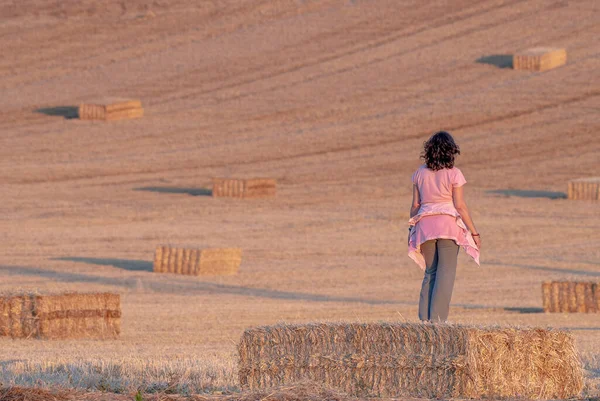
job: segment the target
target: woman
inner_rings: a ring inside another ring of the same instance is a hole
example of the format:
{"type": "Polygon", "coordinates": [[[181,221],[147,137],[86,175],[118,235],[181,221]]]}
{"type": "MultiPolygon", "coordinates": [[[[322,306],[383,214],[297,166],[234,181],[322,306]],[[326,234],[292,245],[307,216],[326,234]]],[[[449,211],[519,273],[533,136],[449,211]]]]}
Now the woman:
{"type": "Polygon", "coordinates": [[[424,145],[424,150],[421,156],[425,162],[412,176],[413,188],[413,196],[409,224],[409,256],[425,271],[420,295],[419,310],[419,317],[422,321],[443,322],[447,321],[456,272],[458,252],[461,245],[479,266],[479,252],[481,240],[473,222],[463,196],[463,186],[466,181],[461,171],[454,166],[455,156],[461,153],[459,147],[449,133],[442,131],[433,135],[424,145]]]}

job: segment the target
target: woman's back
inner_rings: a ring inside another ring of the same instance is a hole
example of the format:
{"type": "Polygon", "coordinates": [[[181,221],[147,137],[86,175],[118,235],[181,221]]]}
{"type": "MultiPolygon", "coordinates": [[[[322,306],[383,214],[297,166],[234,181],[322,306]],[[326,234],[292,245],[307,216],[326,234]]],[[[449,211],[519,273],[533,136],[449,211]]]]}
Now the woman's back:
{"type": "Polygon", "coordinates": [[[444,131],[440,131],[430,137],[424,144],[422,156],[426,163],[419,167],[412,177],[412,202],[410,213],[408,243],[408,255],[425,271],[419,301],[419,318],[424,321],[445,322],[448,316],[457,267],[458,253],[461,246],[479,265],[479,237],[464,200],[462,187],[466,181],[461,171],[454,166],[455,156],[460,154],[460,149],[450,134],[444,131]]]}
{"type": "Polygon", "coordinates": [[[425,165],[421,165],[413,175],[412,182],[418,187],[421,204],[428,203],[447,203],[453,201],[452,192],[453,188],[465,185],[466,181],[461,171],[457,167],[445,168],[435,171],[430,169],[425,165]]]}

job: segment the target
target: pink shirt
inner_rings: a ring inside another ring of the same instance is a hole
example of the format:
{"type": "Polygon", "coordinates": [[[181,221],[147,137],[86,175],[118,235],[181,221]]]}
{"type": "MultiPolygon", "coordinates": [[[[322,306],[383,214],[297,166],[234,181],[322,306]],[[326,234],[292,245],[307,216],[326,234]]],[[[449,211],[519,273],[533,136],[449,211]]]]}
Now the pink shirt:
{"type": "Polygon", "coordinates": [[[426,165],[422,165],[412,176],[412,181],[419,191],[421,206],[417,214],[409,220],[409,225],[412,226],[409,241],[409,255],[421,268],[425,270],[425,262],[420,250],[421,244],[427,241],[435,239],[452,239],[460,246],[479,264],[479,252],[471,235],[454,206],[452,190],[465,184],[466,180],[460,170],[456,167],[435,171],[428,169],[426,165]]]}
{"type": "Polygon", "coordinates": [[[450,169],[443,169],[435,171],[429,169],[426,165],[421,165],[412,176],[412,182],[418,187],[421,199],[421,203],[444,203],[453,201],[452,192],[452,188],[462,186],[467,182],[462,173],[458,168],[454,167],[450,169]]]}

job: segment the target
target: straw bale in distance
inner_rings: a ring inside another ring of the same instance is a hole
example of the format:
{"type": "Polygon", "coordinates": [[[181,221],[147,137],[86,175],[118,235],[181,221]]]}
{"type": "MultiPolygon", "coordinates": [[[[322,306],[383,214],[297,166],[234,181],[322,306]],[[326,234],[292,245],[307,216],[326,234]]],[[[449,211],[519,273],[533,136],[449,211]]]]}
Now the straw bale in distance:
{"type": "Polygon", "coordinates": [[[201,251],[198,271],[198,275],[232,275],[237,273],[241,262],[241,249],[233,249],[205,249],[201,251]]]}
{"type": "Polygon", "coordinates": [[[101,293],[67,293],[56,295],[40,295],[30,294],[0,297],[0,335],[16,338],[35,338],[52,339],[75,338],[116,338],[120,332],[120,320],[121,314],[119,294],[101,293]]]}
{"type": "Polygon", "coordinates": [[[54,339],[65,338],[92,338],[101,339],[116,338],[120,335],[121,318],[120,295],[109,293],[70,293],[52,296],[35,296],[35,308],[36,317],[39,323],[38,334],[40,338],[54,339]]]}
{"type": "Polygon", "coordinates": [[[137,109],[119,110],[112,112],[106,114],[105,119],[107,121],[114,121],[128,119],[134,119],[143,117],[144,113],[143,107],[137,109]]]}
{"type": "Polygon", "coordinates": [[[544,71],[564,65],[567,59],[566,51],[565,49],[545,47],[537,47],[515,53],[513,56],[513,68],[517,70],[538,71],[544,71]]]}
{"type": "Polygon", "coordinates": [[[142,117],[144,113],[142,106],[141,101],[137,100],[114,98],[106,98],[96,101],[88,102],[80,105],[78,111],[80,119],[89,120],[98,120],[111,121],[136,118],[142,117]]]}
{"type": "Polygon", "coordinates": [[[153,268],[154,272],[161,273],[170,273],[199,276],[202,275],[234,275],[238,272],[242,257],[242,250],[237,248],[190,249],[178,248],[174,248],[166,246],[160,246],[156,248],[153,268]]]}
{"type": "Polygon", "coordinates": [[[600,177],[594,177],[590,178],[577,179],[569,181],[568,186],[568,199],[575,200],[600,200],[600,177]]]}
{"type": "Polygon", "coordinates": [[[213,178],[213,189],[212,193],[214,197],[225,197],[248,198],[266,198],[275,196],[276,192],[276,180],[267,178],[243,179],[235,179],[213,178]]]}
{"type": "Polygon", "coordinates": [[[578,395],[583,387],[582,369],[571,335],[565,332],[533,328],[529,329],[476,327],[439,324],[397,323],[322,323],[301,325],[281,325],[248,329],[244,333],[239,344],[239,381],[244,388],[261,389],[308,380],[322,383],[352,395],[361,396],[444,398],[521,397],[540,399],[566,398],[578,395]]]}
{"type": "Polygon", "coordinates": [[[37,335],[37,330],[36,322],[33,315],[34,305],[34,299],[32,295],[28,294],[21,294],[17,295],[0,297],[0,336],[8,336],[14,338],[28,338],[37,335]]]}
{"type": "Polygon", "coordinates": [[[244,198],[258,198],[271,197],[275,196],[276,192],[276,179],[260,178],[262,179],[250,179],[246,180],[244,198]]]}
{"type": "Polygon", "coordinates": [[[572,313],[576,312],[587,313],[600,313],[600,284],[593,282],[582,282],[554,281],[552,282],[545,282],[542,284],[543,306],[545,312],[568,312],[572,313]]]}

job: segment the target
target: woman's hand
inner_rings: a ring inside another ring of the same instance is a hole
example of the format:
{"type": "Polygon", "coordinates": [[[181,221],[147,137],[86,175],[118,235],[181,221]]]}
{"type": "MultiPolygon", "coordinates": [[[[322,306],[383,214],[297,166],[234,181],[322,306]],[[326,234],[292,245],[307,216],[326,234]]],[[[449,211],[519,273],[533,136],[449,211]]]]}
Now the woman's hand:
{"type": "Polygon", "coordinates": [[[474,241],[478,249],[481,249],[481,237],[478,235],[474,236],[473,237],[474,241]]]}

